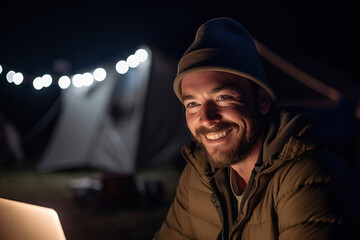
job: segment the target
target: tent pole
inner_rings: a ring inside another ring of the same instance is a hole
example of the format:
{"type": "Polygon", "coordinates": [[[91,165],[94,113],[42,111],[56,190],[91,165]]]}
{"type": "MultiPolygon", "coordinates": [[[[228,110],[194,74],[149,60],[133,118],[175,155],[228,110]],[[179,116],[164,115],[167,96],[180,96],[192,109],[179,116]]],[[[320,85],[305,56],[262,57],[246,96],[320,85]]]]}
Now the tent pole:
{"type": "Polygon", "coordinates": [[[330,99],[335,102],[339,102],[341,95],[337,90],[327,85],[315,78],[311,76],[282,58],[255,39],[254,39],[256,47],[260,56],[261,56],[275,66],[292,77],[296,80],[300,82],[330,99]]]}

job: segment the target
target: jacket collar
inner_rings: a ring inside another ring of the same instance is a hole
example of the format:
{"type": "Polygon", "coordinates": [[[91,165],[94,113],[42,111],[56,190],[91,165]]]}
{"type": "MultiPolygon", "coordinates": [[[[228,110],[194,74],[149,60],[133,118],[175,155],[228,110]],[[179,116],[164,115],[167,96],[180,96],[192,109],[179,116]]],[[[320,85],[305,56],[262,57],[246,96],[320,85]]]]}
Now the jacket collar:
{"type": "Polygon", "coordinates": [[[198,147],[194,141],[193,141],[188,144],[182,149],[182,154],[185,159],[196,171],[201,180],[208,186],[210,186],[210,178],[216,173],[218,169],[214,168],[207,160],[206,158],[206,154],[203,150],[198,147]]]}
{"type": "Polygon", "coordinates": [[[281,108],[276,108],[267,116],[268,128],[269,130],[263,144],[263,153],[262,158],[264,163],[263,168],[269,168],[283,163],[303,154],[305,152],[316,148],[324,143],[324,140],[318,135],[321,135],[321,131],[319,127],[319,119],[318,115],[301,107],[285,107],[281,108]]]}

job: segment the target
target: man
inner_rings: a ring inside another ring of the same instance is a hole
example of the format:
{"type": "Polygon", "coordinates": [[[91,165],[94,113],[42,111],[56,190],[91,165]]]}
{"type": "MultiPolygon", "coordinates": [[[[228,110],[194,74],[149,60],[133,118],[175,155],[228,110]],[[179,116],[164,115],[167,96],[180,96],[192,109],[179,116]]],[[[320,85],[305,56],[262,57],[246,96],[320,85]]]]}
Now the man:
{"type": "MultiPolygon", "coordinates": [[[[207,22],[199,28],[195,40],[178,63],[178,73],[174,83],[174,90],[180,101],[184,104],[187,124],[194,140],[182,150],[187,164],[180,179],[175,199],[161,228],[154,239],[293,239],[328,239],[351,236],[348,227],[352,224],[347,224],[347,207],[351,206],[353,197],[350,190],[351,180],[343,160],[328,150],[327,145],[329,141],[322,138],[324,131],[322,122],[309,111],[299,108],[283,108],[275,107],[275,96],[267,80],[251,36],[243,26],[229,18],[217,18],[207,22]]],[[[354,212],[356,204],[352,204],[354,212]]]]}

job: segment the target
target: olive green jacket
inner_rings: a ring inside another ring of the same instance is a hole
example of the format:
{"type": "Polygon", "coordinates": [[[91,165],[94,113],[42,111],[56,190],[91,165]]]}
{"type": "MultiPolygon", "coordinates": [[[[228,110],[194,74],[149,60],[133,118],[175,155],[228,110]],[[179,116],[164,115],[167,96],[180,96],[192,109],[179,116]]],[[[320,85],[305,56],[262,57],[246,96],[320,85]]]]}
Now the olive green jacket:
{"type": "Polygon", "coordinates": [[[342,159],[331,152],[325,147],[330,143],[323,140],[324,136],[329,136],[328,132],[324,131],[323,126],[315,117],[301,109],[275,109],[268,117],[268,133],[263,145],[263,149],[244,193],[239,212],[229,184],[229,169],[214,169],[206,160],[201,151],[197,150],[194,144],[190,144],[183,149],[183,154],[188,163],[185,168],[179,182],[175,198],[166,218],[154,239],[174,240],[187,239],[242,239],[246,240],[299,239],[337,239],[340,235],[342,240],[347,236],[353,237],[347,227],[353,224],[347,224],[347,210],[349,206],[354,206],[353,202],[354,198],[350,189],[351,182],[350,175],[342,159]]]}

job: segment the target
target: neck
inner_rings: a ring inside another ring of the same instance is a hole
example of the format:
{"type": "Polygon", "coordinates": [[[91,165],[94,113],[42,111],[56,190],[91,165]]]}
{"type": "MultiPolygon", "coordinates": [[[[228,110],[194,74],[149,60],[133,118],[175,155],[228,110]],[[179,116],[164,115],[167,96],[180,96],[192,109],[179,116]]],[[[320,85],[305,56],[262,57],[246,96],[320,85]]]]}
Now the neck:
{"type": "Polygon", "coordinates": [[[253,149],[251,150],[249,154],[244,160],[233,165],[231,165],[232,169],[238,174],[238,177],[242,178],[242,180],[246,183],[245,186],[247,185],[251,175],[252,170],[253,170],[256,163],[261,150],[264,138],[263,133],[259,138],[253,149]]]}

